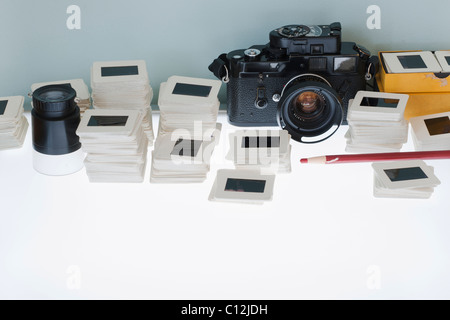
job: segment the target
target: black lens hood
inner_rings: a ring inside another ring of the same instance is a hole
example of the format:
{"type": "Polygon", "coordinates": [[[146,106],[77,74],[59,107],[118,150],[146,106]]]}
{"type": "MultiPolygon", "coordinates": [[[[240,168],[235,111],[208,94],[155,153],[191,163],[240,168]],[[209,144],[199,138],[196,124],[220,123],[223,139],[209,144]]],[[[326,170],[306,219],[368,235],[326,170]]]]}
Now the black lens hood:
{"type": "Polygon", "coordinates": [[[56,118],[61,118],[73,113],[77,105],[75,101],[76,95],[76,91],[69,86],[65,85],[47,85],[49,86],[44,86],[35,90],[32,95],[33,101],[33,107],[36,112],[42,117],[51,119],[56,118]],[[50,98],[48,95],[52,93],[61,93],[57,98],[50,98]]]}
{"type": "Polygon", "coordinates": [[[343,111],[340,98],[335,90],[326,83],[315,81],[305,81],[296,83],[290,86],[283,94],[278,104],[277,115],[278,122],[282,129],[287,130],[294,140],[304,143],[317,143],[325,140],[334,134],[340,126],[343,120],[343,111]],[[289,112],[291,100],[305,91],[311,91],[321,95],[326,101],[328,110],[320,120],[311,123],[303,122],[298,119],[293,119],[293,115],[289,112]]]}

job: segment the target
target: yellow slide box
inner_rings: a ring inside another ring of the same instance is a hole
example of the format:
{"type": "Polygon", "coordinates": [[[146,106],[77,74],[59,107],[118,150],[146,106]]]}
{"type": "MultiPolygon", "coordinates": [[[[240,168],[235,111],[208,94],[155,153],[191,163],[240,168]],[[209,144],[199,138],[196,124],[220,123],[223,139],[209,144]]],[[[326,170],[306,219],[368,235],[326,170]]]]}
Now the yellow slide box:
{"type": "Polygon", "coordinates": [[[380,64],[380,69],[376,76],[377,84],[380,92],[397,93],[404,93],[410,96],[406,107],[405,114],[406,119],[413,117],[424,115],[450,111],[450,73],[434,73],[430,72],[406,73],[389,73],[383,59],[383,53],[404,52],[421,52],[419,51],[385,51],[378,53],[380,64]]]}

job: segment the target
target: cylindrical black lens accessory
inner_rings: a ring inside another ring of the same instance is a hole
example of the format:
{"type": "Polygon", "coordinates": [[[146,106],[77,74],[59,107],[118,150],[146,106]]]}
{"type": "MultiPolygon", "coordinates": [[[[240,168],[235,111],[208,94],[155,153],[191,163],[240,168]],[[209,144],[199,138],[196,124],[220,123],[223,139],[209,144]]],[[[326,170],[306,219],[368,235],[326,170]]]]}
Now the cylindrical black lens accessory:
{"type": "Polygon", "coordinates": [[[44,118],[48,119],[65,117],[73,112],[77,106],[75,100],[76,96],[76,92],[70,85],[49,85],[36,89],[33,93],[33,107],[36,112],[44,118]]]}
{"type": "Polygon", "coordinates": [[[316,143],[325,140],[334,134],[342,123],[343,117],[343,111],[339,96],[335,90],[327,84],[323,82],[309,80],[304,82],[300,81],[291,84],[284,92],[278,104],[277,117],[279,123],[281,127],[289,132],[294,140],[305,143],[316,143]]]}
{"type": "Polygon", "coordinates": [[[50,85],[39,88],[33,92],[32,126],[33,146],[37,152],[48,155],[62,155],[74,152],[81,148],[81,144],[77,135],[76,131],[80,122],[80,110],[75,101],[76,93],[74,89],[69,86],[63,85],[50,85]]]}

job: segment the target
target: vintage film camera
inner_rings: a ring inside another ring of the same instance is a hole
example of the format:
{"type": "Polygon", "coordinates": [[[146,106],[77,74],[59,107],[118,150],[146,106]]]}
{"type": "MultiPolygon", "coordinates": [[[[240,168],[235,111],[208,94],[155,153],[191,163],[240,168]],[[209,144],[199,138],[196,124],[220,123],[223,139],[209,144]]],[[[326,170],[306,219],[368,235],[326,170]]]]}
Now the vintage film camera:
{"type": "Polygon", "coordinates": [[[366,82],[372,79],[375,73],[375,67],[369,51],[353,42],[341,42],[341,24],[337,22],[329,25],[292,25],[281,27],[270,32],[270,43],[266,45],[256,45],[246,49],[236,50],[219,56],[208,68],[215,76],[227,83],[228,115],[230,123],[239,126],[273,126],[279,124],[291,134],[293,139],[307,143],[323,141],[333,134],[346,119],[348,101],[360,90],[366,90],[366,82]]]}

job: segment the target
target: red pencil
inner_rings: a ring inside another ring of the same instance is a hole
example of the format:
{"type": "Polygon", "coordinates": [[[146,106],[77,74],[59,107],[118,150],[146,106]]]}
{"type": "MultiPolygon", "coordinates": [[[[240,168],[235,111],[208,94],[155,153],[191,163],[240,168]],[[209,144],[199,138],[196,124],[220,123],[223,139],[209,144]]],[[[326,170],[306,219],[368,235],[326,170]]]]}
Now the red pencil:
{"type": "Polygon", "coordinates": [[[450,150],[444,150],[442,151],[431,151],[409,152],[387,153],[352,154],[338,155],[318,156],[320,157],[305,158],[300,160],[301,163],[324,164],[346,163],[365,162],[387,161],[404,160],[419,159],[423,160],[430,159],[450,159],[450,150]]]}

